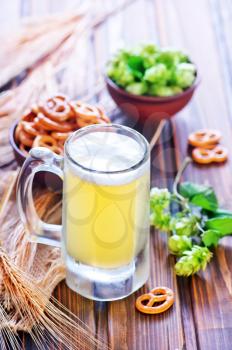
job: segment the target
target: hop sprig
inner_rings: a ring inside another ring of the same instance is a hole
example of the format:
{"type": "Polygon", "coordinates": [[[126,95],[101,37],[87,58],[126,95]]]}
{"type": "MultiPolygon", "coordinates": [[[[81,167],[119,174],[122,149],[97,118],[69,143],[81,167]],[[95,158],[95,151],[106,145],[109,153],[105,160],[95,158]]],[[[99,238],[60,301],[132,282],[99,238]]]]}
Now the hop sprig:
{"type": "Polygon", "coordinates": [[[177,275],[182,276],[189,276],[196,273],[200,270],[204,270],[211,259],[213,255],[212,252],[210,252],[208,248],[195,245],[194,245],[192,249],[184,252],[183,255],[176,264],[175,267],[175,271],[177,275]]]}
{"type": "Polygon", "coordinates": [[[173,194],[166,189],[152,188],[150,204],[151,208],[151,224],[160,230],[168,233],[168,246],[170,253],[177,256],[178,260],[175,266],[175,271],[177,275],[187,277],[196,273],[200,270],[204,270],[211,259],[213,255],[210,250],[218,245],[219,241],[225,234],[229,234],[232,229],[231,219],[232,213],[218,210],[218,201],[215,194],[211,188],[206,186],[198,185],[189,182],[181,185],[181,190],[179,193],[177,185],[180,179],[182,173],[189,162],[187,157],[177,174],[173,187],[173,194]]]}

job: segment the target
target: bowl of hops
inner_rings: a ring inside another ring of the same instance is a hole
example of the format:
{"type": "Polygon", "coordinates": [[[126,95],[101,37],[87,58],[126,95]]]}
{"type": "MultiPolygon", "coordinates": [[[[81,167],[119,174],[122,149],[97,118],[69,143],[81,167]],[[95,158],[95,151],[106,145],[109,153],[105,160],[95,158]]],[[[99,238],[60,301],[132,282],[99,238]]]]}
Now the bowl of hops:
{"type": "Polygon", "coordinates": [[[110,119],[106,115],[102,107],[85,103],[80,101],[71,100],[66,96],[62,94],[57,94],[44,101],[31,106],[12,127],[10,131],[10,142],[13,148],[16,160],[21,166],[29,154],[30,149],[34,147],[47,147],[55,153],[63,156],[64,144],[71,133],[83,127],[93,124],[99,124],[110,123],[110,119]]]}
{"type": "Polygon", "coordinates": [[[189,56],[179,50],[168,48],[160,48],[153,44],[143,44],[130,49],[125,48],[118,51],[107,64],[106,73],[106,83],[109,93],[120,109],[128,115],[137,119],[139,115],[140,120],[144,121],[148,118],[157,121],[164,119],[168,119],[185,107],[192,97],[199,83],[199,75],[196,66],[191,60],[189,56]]]}

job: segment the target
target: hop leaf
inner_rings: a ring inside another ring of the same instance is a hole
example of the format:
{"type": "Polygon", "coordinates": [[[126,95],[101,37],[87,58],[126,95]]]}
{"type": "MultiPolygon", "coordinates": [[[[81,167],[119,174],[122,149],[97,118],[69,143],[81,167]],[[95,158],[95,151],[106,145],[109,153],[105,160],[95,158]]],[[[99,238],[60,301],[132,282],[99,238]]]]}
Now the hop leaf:
{"type": "Polygon", "coordinates": [[[177,275],[182,276],[189,276],[196,273],[200,270],[204,270],[205,269],[208,262],[209,262],[213,255],[206,247],[202,247],[195,245],[192,249],[184,252],[183,255],[176,264],[175,267],[175,271],[177,275]]]}
{"type": "Polygon", "coordinates": [[[206,247],[215,247],[217,246],[219,241],[221,237],[221,235],[219,231],[215,230],[207,230],[206,232],[205,230],[201,236],[203,242],[206,247]]]}
{"type": "Polygon", "coordinates": [[[168,241],[168,247],[171,253],[175,255],[182,255],[184,251],[188,250],[192,248],[192,243],[190,238],[186,236],[182,236],[174,235],[170,237],[168,241]]]}

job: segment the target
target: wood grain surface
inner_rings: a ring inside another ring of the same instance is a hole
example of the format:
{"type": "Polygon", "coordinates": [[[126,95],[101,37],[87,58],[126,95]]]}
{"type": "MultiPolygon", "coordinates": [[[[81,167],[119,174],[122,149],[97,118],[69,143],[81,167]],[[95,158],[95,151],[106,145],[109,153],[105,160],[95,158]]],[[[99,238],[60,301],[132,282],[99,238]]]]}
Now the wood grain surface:
{"type": "MultiPolygon", "coordinates": [[[[202,81],[196,95],[186,108],[166,124],[160,140],[152,153],[152,185],[171,188],[177,170],[187,153],[186,140],[189,132],[202,127],[218,128],[223,134],[222,143],[228,147],[230,154],[232,154],[232,6],[231,0],[137,0],[124,11],[110,20],[91,35],[89,47],[91,64],[101,67],[113,51],[123,44],[134,44],[141,41],[153,41],[165,46],[175,46],[186,49],[198,67],[202,81]]],[[[188,279],[176,278],[173,272],[174,258],[168,255],[165,233],[151,230],[151,274],[148,283],[133,295],[123,300],[110,303],[93,302],[83,298],[67,288],[63,281],[53,293],[60,301],[76,314],[115,350],[230,350],[232,346],[232,237],[224,238],[219,248],[215,251],[213,260],[205,272],[188,279]],[[174,290],[176,298],[173,308],[161,315],[145,316],[136,311],[134,305],[136,297],[152,288],[153,286],[166,285],[174,290]]],[[[215,189],[223,206],[232,210],[232,164],[231,158],[228,163],[222,166],[199,167],[191,164],[182,178],[199,183],[211,184],[215,189]]],[[[11,18],[12,23],[18,20],[20,16],[38,13],[43,14],[76,7],[81,1],[25,0],[15,0],[11,2],[5,2],[0,14],[4,27],[8,27],[10,22],[4,19],[11,18]]],[[[117,111],[112,117],[114,121],[136,127],[150,139],[156,127],[149,122],[142,126],[133,124],[117,111]]],[[[36,349],[28,336],[22,335],[24,349],[36,349]]],[[[103,6],[110,8],[112,0],[103,0],[103,6]]],[[[103,97],[106,101],[110,98],[103,91],[103,97]]],[[[16,167],[14,162],[10,167],[16,167]]],[[[89,79],[95,79],[92,75],[89,79]]]]}

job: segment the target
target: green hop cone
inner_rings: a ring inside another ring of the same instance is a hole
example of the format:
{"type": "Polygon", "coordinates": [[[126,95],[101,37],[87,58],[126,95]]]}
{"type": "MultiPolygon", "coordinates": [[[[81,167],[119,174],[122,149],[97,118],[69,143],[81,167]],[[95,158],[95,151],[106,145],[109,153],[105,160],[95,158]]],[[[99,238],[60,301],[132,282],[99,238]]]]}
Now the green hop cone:
{"type": "Polygon", "coordinates": [[[181,63],[177,66],[175,74],[175,79],[176,85],[182,88],[187,88],[192,85],[195,79],[195,75],[196,69],[194,65],[190,63],[181,63]]]}
{"type": "Polygon", "coordinates": [[[176,264],[175,267],[175,271],[177,275],[182,276],[188,276],[192,275],[196,273],[200,270],[204,270],[205,269],[207,264],[210,260],[211,259],[213,254],[205,247],[201,247],[196,245],[194,246],[193,246],[192,250],[188,250],[183,253],[183,255],[176,264]]]}
{"type": "Polygon", "coordinates": [[[182,236],[174,235],[170,237],[168,241],[168,247],[170,252],[175,255],[182,255],[184,251],[189,250],[192,248],[192,243],[190,238],[186,236],[182,236]]]}
{"type": "Polygon", "coordinates": [[[147,91],[147,86],[145,82],[135,82],[130,84],[126,87],[126,91],[130,93],[138,95],[142,95],[146,93],[147,91]]]}
{"type": "Polygon", "coordinates": [[[150,199],[151,215],[150,220],[151,218],[151,224],[155,226],[156,228],[161,230],[164,231],[169,231],[170,229],[170,225],[171,215],[169,211],[169,207],[171,198],[171,196],[170,192],[166,189],[151,188],[150,199]]]}
{"type": "Polygon", "coordinates": [[[152,212],[150,216],[150,219],[151,225],[156,226],[154,227],[162,231],[167,232],[170,230],[170,224],[171,216],[169,213],[161,212],[152,212]]]}
{"type": "Polygon", "coordinates": [[[193,236],[193,235],[198,233],[197,223],[197,219],[196,217],[192,215],[193,216],[183,217],[179,217],[181,218],[176,217],[172,219],[171,223],[171,227],[172,231],[174,231],[176,235],[193,236]]]}
{"type": "Polygon", "coordinates": [[[155,210],[157,209],[162,210],[166,208],[170,205],[171,195],[171,193],[166,189],[161,189],[154,187],[153,189],[152,187],[150,194],[150,198],[151,208],[155,210]]]}
{"type": "Polygon", "coordinates": [[[149,82],[152,83],[156,83],[159,85],[163,85],[166,83],[170,76],[170,74],[167,68],[164,64],[160,63],[161,64],[157,64],[157,65],[150,68],[146,69],[144,76],[144,80],[149,82]]]}

